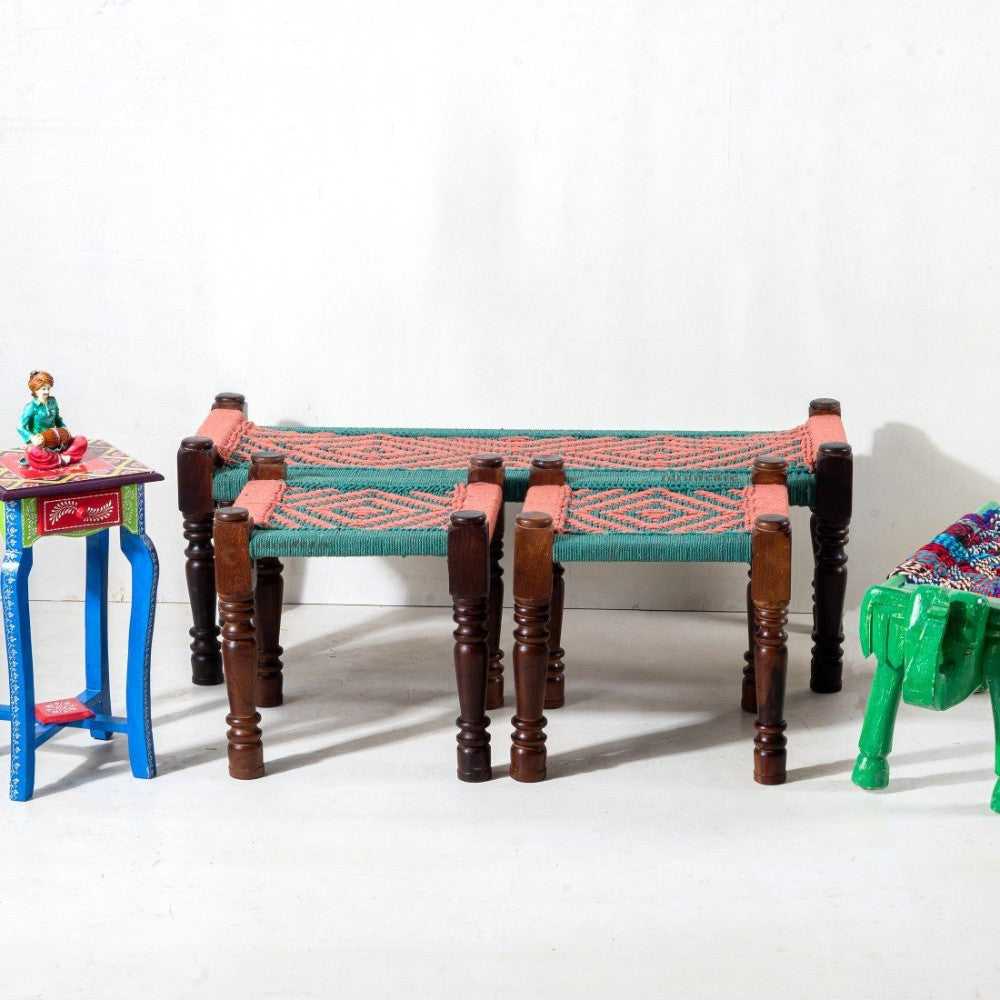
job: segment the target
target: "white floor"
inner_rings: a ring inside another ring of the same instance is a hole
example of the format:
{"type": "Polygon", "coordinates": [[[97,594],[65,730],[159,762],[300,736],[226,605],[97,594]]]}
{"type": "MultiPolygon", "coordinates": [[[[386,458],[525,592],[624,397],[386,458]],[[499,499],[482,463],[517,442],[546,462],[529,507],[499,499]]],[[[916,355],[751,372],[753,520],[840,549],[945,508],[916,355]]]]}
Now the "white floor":
{"type": "MultiPolygon", "coordinates": [[[[889,790],[863,793],[849,779],[871,671],[858,652],[851,611],[845,689],[836,696],[809,693],[806,619],[793,618],[788,698],[789,782],[782,787],[760,788],[751,779],[752,720],[737,708],[745,626],[737,615],[567,611],[567,706],[549,714],[549,781],[528,787],[506,777],[510,708],[493,714],[495,780],[478,786],[456,781],[449,613],[444,609],[302,606],[285,609],[286,705],[263,713],[267,777],[240,783],[226,776],[224,689],[189,685],[187,608],[168,604],[159,611],[154,654],[154,717],[160,776],[148,783],[130,778],[122,736],[109,746],[67,730],[39,751],[37,793],[31,802],[0,804],[0,847],[9,867],[0,899],[4,997],[540,997],[996,997],[1000,817],[991,813],[993,737],[988,700],[981,696],[943,714],[902,707],[889,790]]],[[[74,694],[79,687],[81,604],[34,603],[37,699],[74,694]]],[[[115,605],[111,621],[116,649],[127,621],[127,605],[115,605]]]]}

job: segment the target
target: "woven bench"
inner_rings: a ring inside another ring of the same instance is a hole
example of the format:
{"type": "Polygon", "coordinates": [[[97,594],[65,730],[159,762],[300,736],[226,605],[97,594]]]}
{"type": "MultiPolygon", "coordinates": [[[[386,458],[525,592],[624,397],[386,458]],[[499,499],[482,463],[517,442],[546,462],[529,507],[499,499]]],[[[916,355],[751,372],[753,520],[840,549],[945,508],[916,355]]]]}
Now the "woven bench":
{"type": "Polygon", "coordinates": [[[779,459],[756,459],[750,482],[722,474],[698,488],[664,479],[660,484],[610,488],[589,482],[586,473],[567,478],[562,459],[555,457],[534,460],[523,512],[516,518],[514,585],[515,642],[513,656],[516,697],[510,776],[527,783],[544,779],[546,771],[545,709],[559,698],[563,591],[561,563],[570,561],[665,562],[687,561],[741,562],[751,564],[747,596],[750,648],[743,671],[742,708],[757,712],[754,743],[754,778],[761,784],[779,784],[787,777],[783,711],[787,659],[785,626],[791,586],[791,541],[785,462],[779,459]]]}
{"type": "MultiPolygon", "coordinates": [[[[480,452],[498,453],[505,459],[504,495],[507,502],[524,500],[531,458],[541,454],[561,454],[570,473],[586,471],[596,484],[640,486],[664,481],[695,489],[727,473],[746,486],[755,458],[773,455],[787,462],[789,503],[812,508],[811,531],[814,556],[811,686],[815,692],[840,691],[842,671],[842,618],[846,579],[846,547],[852,504],[852,453],[846,441],[837,400],[814,399],[805,424],[782,431],[689,431],[507,430],[268,427],[249,421],[243,395],[222,392],[196,436],[184,439],[178,453],[178,501],[184,520],[188,585],[193,617],[191,653],[193,682],[200,684],[221,683],[222,673],[215,602],[212,535],[214,506],[232,503],[248,480],[251,456],[262,451],[284,456],[289,484],[320,479],[333,487],[399,490],[455,484],[463,475],[470,456],[480,452]]],[[[503,674],[498,649],[490,670],[488,708],[498,708],[503,703],[503,674]]],[[[495,548],[494,591],[502,594],[499,547],[495,548]]]]}
{"type": "Polygon", "coordinates": [[[862,603],[860,619],[861,648],[865,656],[875,654],[876,664],[852,779],[856,785],[869,790],[885,788],[889,780],[889,758],[899,701],[941,711],[965,700],[973,691],[989,688],[996,741],[995,772],[997,776],[990,807],[1000,813],[1000,505],[995,502],[961,518],[891,572],[887,582],[868,588],[862,603]]]}
{"type": "Polygon", "coordinates": [[[222,651],[230,710],[227,716],[229,771],[235,778],[257,778],[265,773],[259,707],[282,703],[282,649],[278,642],[281,616],[283,558],[302,556],[419,555],[447,556],[456,631],[454,657],[459,696],[458,777],[465,781],[486,781],[491,775],[488,723],[485,708],[490,649],[498,646],[501,605],[495,589],[491,596],[491,567],[503,533],[503,466],[499,456],[478,456],[471,460],[466,482],[423,489],[384,490],[332,487],[322,481],[287,483],[283,456],[265,453],[252,461],[248,481],[232,507],[220,508],[215,515],[216,575],[222,631],[222,651]]]}

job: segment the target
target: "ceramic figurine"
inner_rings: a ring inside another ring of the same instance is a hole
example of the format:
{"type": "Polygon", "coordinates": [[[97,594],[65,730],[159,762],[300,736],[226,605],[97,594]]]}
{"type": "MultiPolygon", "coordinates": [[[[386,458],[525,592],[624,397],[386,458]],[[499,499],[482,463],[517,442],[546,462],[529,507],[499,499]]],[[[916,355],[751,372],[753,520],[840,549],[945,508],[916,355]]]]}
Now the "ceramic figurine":
{"type": "Polygon", "coordinates": [[[37,370],[31,372],[27,384],[33,398],[22,410],[18,431],[26,446],[21,463],[37,471],[49,472],[80,461],[86,451],[88,442],[85,437],[71,435],[60,415],[56,398],[50,394],[55,381],[49,372],[37,370]]]}

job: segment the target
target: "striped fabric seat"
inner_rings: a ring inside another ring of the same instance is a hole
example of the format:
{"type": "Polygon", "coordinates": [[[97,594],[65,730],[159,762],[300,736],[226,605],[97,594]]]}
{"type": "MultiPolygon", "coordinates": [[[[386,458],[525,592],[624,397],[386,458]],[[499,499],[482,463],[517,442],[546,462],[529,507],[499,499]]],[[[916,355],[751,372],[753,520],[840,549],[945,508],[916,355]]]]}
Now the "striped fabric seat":
{"type": "Polygon", "coordinates": [[[889,576],[902,576],[907,584],[931,584],[978,594],[1000,600],[1000,505],[994,502],[960,518],[897,567],[889,576]]]}

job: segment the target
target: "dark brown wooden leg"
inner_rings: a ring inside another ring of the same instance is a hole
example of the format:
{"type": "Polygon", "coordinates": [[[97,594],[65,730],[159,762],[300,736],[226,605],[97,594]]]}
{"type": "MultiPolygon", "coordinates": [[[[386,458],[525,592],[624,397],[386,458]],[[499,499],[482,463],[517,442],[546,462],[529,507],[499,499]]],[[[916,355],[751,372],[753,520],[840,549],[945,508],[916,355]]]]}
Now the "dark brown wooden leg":
{"type": "Polygon", "coordinates": [[[448,537],[449,586],[453,601],[455,628],[454,660],[461,712],[456,721],[459,731],[457,738],[457,773],[460,780],[474,783],[488,780],[492,777],[489,720],[485,713],[489,652],[487,623],[490,579],[490,555],[486,515],[478,511],[460,511],[452,514],[448,537]]]}
{"type": "Polygon", "coordinates": [[[249,550],[252,527],[247,511],[241,508],[223,508],[215,514],[216,574],[220,614],[223,622],[222,639],[222,654],[230,711],[227,716],[229,773],[233,778],[252,779],[264,775],[263,751],[259,723],[261,718],[256,709],[257,652],[253,619],[254,603],[253,566],[249,550]]]}
{"type": "MultiPolygon", "coordinates": [[[[283,597],[283,566],[279,559],[267,557],[256,560],[257,581],[255,591],[255,614],[258,663],[256,706],[261,707],[274,707],[283,704],[282,648],[279,642],[283,597]]],[[[284,480],[286,476],[285,456],[274,452],[258,452],[251,456],[248,478],[252,481],[265,480],[284,480]]]]}
{"type": "Polygon", "coordinates": [[[545,709],[556,709],[564,706],[565,696],[564,657],[566,652],[561,646],[561,637],[563,618],[565,585],[564,580],[564,568],[561,563],[553,563],[552,595],[549,622],[549,638],[548,643],[549,659],[547,672],[545,700],[544,705],[545,709]]]}
{"type": "Polygon", "coordinates": [[[756,519],[753,531],[751,593],[755,619],[754,664],[758,714],[755,724],[754,753],[754,778],[760,784],[781,784],[786,779],[786,725],[783,715],[787,662],[787,636],[785,630],[791,583],[791,538],[788,517],[774,514],[761,516],[756,519]]]}
{"type": "MultiPolygon", "coordinates": [[[[501,709],[504,702],[503,653],[500,647],[500,639],[504,593],[502,561],[504,548],[505,519],[503,504],[501,503],[490,544],[490,578],[487,622],[489,662],[486,698],[486,710],[501,709]]],[[[468,474],[468,483],[484,482],[499,486],[503,491],[505,470],[502,456],[494,453],[485,453],[471,456],[468,474]]]]}
{"type": "Polygon", "coordinates": [[[194,436],[183,439],[177,457],[178,485],[178,505],[183,517],[183,531],[186,542],[186,575],[193,625],[189,632],[192,639],[191,650],[192,682],[201,685],[222,684],[223,677],[216,609],[216,598],[213,532],[214,504],[212,494],[212,477],[215,464],[215,449],[211,438],[194,436]]]}
{"type": "Polygon", "coordinates": [[[487,710],[501,709],[504,703],[503,653],[500,643],[504,590],[502,561],[503,555],[504,512],[501,506],[490,549],[490,577],[488,615],[487,622],[489,658],[488,680],[486,702],[487,710]]]}
{"type": "Polygon", "coordinates": [[[283,596],[282,564],[278,558],[261,558],[256,560],[257,580],[255,591],[255,612],[257,655],[257,688],[256,703],[258,707],[274,707],[283,704],[282,647],[279,643],[283,596]]]}
{"type": "Polygon", "coordinates": [[[513,660],[515,680],[516,713],[513,720],[510,775],[515,779],[524,782],[542,781],[546,776],[545,719],[543,714],[549,655],[548,617],[552,594],[553,537],[552,520],[549,515],[533,512],[523,512],[516,518],[515,539],[514,605],[515,622],[513,660]]]}
{"type": "MultiPolygon", "coordinates": [[[[748,579],[746,594],[748,637],[748,648],[744,656],[743,680],[742,684],[741,705],[742,710],[751,713],[757,713],[757,703],[754,664],[755,626],[755,617],[751,594],[752,584],[748,579]]],[[[748,573],[748,577],[752,576],[752,571],[748,573]]]]}
{"type": "Polygon", "coordinates": [[[810,525],[815,560],[814,581],[814,620],[810,686],[814,692],[827,693],[839,691],[842,685],[843,614],[847,581],[846,552],[852,508],[853,461],[851,446],[842,442],[821,444],[816,464],[816,501],[810,525]]]}

